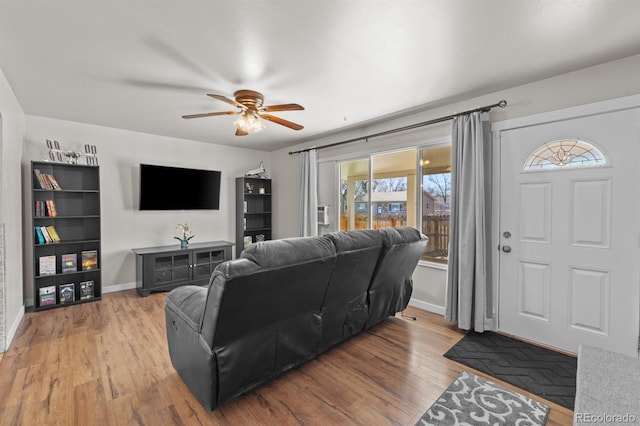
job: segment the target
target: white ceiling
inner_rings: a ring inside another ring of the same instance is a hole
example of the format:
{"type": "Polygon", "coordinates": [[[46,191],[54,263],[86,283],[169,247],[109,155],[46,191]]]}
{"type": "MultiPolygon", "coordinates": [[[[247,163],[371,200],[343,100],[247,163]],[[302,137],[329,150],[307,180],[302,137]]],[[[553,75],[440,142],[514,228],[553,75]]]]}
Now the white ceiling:
{"type": "Polygon", "coordinates": [[[25,113],[181,138],[271,151],[396,113],[462,100],[581,68],[640,53],[640,0],[293,0],[219,0],[189,1],[161,0],[0,0],[0,65],[25,113]],[[230,110],[228,105],[204,95],[209,92],[231,96],[239,88],[263,92],[266,104],[298,102],[307,109],[273,114],[306,126],[298,132],[270,123],[261,133],[235,138],[232,115],[186,120],[180,115],[204,112],[230,110]]]}

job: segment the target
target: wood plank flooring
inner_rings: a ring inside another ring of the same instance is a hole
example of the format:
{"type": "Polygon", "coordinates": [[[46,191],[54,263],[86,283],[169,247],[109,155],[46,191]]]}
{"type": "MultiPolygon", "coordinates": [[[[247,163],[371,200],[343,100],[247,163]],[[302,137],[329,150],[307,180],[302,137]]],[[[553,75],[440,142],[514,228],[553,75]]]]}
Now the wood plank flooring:
{"type": "Polygon", "coordinates": [[[35,313],[26,314],[9,349],[0,362],[0,425],[328,425],[413,425],[436,399],[464,369],[543,402],[552,407],[547,425],[571,425],[571,411],[441,356],[464,334],[438,316],[412,307],[406,313],[417,316],[417,321],[394,317],[226,405],[211,414],[203,409],[182,382],[170,363],[165,335],[164,306],[166,294],[161,293],[142,298],[132,290],[104,295],[101,301],[35,313]]]}

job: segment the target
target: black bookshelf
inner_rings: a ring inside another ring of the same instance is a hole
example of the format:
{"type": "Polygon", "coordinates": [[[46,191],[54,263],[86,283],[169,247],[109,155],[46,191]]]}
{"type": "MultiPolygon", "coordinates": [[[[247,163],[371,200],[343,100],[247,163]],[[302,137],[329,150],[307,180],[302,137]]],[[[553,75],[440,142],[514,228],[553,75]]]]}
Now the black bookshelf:
{"type": "Polygon", "coordinates": [[[34,310],[37,311],[93,301],[101,299],[101,231],[99,166],[33,161],[31,165],[31,208],[32,224],[31,228],[33,251],[34,310]],[[47,175],[52,176],[58,185],[58,190],[51,182],[47,175]],[[54,289],[53,296],[46,297],[47,289],[54,289]],[[47,230],[48,240],[42,230],[43,226],[47,230]],[[86,283],[93,283],[91,293],[86,283]],[[40,178],[36,174],[36,170],[46,177],[40,178]],[[69,289],[69,284],[73,284],[73,294],[69,289]],[[52,234],[58,234],[57,242],[52,234]],[[45,303],[48,298],[51,304],[45,303]],[[75,265],[72,261],[75,256],[75,265]],[[53,227],[54,232],[49,231],[53,227]]]}
{"type": "Polygon", "coordinates": [[[272,240],[272,181],[269,179],[242,177],[236,178],[236,258],[240,256],[245,246],[245,238],[247,243],[250,237],[252,243],[264,240],[272,240]]]}

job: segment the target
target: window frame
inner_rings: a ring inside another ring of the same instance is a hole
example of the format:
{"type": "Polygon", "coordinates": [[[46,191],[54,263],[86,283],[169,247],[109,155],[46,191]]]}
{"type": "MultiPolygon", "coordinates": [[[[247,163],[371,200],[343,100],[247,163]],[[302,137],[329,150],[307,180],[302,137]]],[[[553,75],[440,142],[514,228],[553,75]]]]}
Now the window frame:
{"type": "MultiPolygon", "coordinates": [[[[417,229],[421,229],[422,225],[422,204],[421,200],[422,192],[422,171],[421,167],[422,153],[423,149],[441,146],[452,146],[451,134],[426,140],[417,141],[407,144],[397,145],[390,149],[371,150],[356,152],[345,155],[339,155],[320,159],[319,162],[333,162],[336,164],[335,171],[334,184],[337,189],[335,198],[337,207],[341,205],[340,179],[341,181],[340,168],[340,162],[368,159],[369,163],[369,180],[373,180],[373,169],[372,160],[373,156],[405,151],[412,149],[416,151],[415,159],[416,181],[414,197],[416,201],[415,206],[416,221],[420,223],[415,225],[417,229]]],[[[448,263],[441,263],[423,259],[421,258],[417,264],[421,266],[441,270],[448,270],[448,263]]],[[[374,206],[371,202],[371,191],[369,191],[369,228],[371,230],[374,206]]],[[[340,231],[340,215],[341,208],[335,208],[337,228],[340,231]]]]}
{"type": "MultiPolygon", "coordinates": [[[[426,144],[418,146],[418,151],[416,169],[418,170],[420,178],[416,198],[420,200],[417,207],[420,220],[420,231],[422,228],[422,219],[423,215],[422,206],[423,176],[422,171],[422,164],[424,160],[423,155],[423,151],[426,149],[444,146],[449,146],[453,145],[450,137],[445,140],[436,141],[426,144]]],[[[448,270],[448,257],[446,262],[437,262],[430,260],[423,259],[422,256],[418,264],[436,269],[444,270],[448,270]]],[[[451,158],[449,163],[452,163],[451,158]]]]}
{"type": "MultiPolygon", "coordinates": [[[[337,214],[336,221],[338,231],[342,231],[341,220],[341,214],[343,213],[341,179],[342,181],[341,170],[341,163],[344,162],[367,161],[367,178],[370,183],[372,179],[371,168],[372,164],[371,155],[367,154],[361,154],[359,155],[351,156],[340,159],[335,159],[337,166],[335,167],[336,175],[333,182],[337,182],[337,187],[336,206],[339,206],[335,209],[337,214]]],[[[366,211],[368,215],[367,222],[368,230],[371,226],[371,215],[372,211],[371,194],[371,185],[369,182],[367,193],[366,203],[369,207],[366,211]]],[[[364,201],[354,201],[353,205],[354,207],[354,216],[356,213],[356,204],[366,202],[364,201]]],[[[348,212],[348,208],[344,211],[348,212]]]]}
{"type": "Polygon", "coordinates": [[[523,164],[521,172],[525,173],[530,173],[591,168],[599,168],[611,166],[606,152],[596,144],[586,139],[573,137],[575,138],[568,138],[558,139],[546,142],[536,148],[528,155],[523,164]],[[568,151],[564,150],[569,155],[574,148],[582,151],[577,155],[572,156],[568,162],[563,164],[556,164],[549,159],[548,151],[554,154],[559,150],[564,148],[563,143],[570,145],[568,151]],[[586,158],[581,161],[575,158],[586,158]],[[587,159],[589,155],[594,158],[587,159]]]}

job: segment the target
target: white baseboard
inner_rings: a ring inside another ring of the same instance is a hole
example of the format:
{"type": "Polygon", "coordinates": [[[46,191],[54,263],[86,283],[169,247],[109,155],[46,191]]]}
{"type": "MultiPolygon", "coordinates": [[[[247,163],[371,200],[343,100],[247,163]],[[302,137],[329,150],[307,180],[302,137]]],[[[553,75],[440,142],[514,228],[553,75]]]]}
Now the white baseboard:
{"type": "Polygon", "coordinates": [[[134,289],[136,288],[136,282],[128,282],[130,283],[125,283],[108,286],[102,288],[102,294],[127,290],[134,289]]]}
{"type": "Polygon", "coordinates": [[[22,306],[8,331],[6,338],[5,345],[5,351],[9,349],[11,343],[24,316],[25,312],[25,308],[26,307],[22,306]]]}
{"type": "Polygon", "coordinates": [[[412,298],[409,300],[409,305],[434,313],[439,314],[444,316],[445,312],[445,308],[443,307],[426,302],[412,298]]]}

